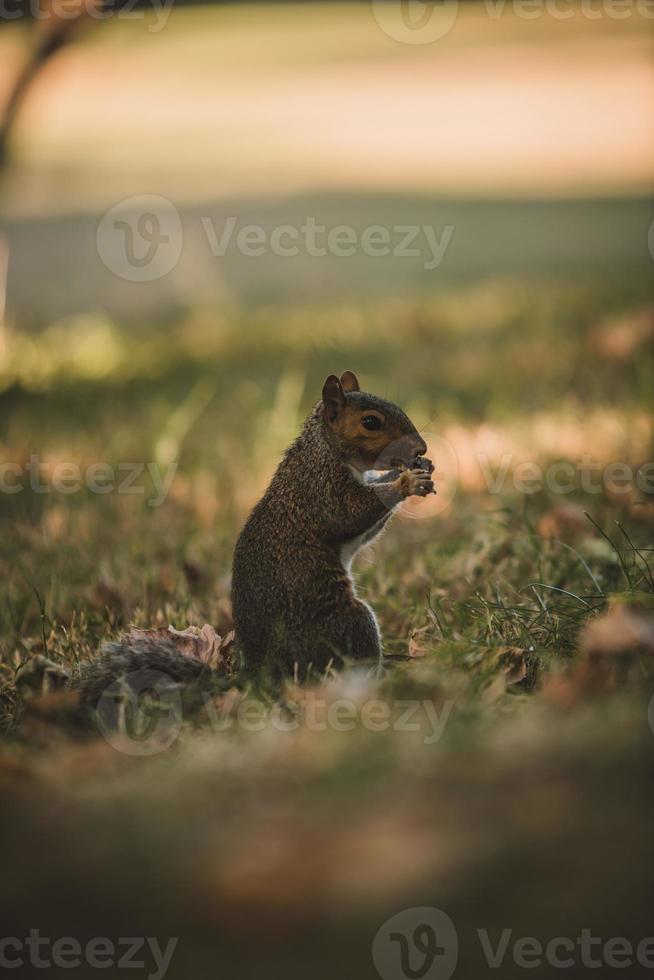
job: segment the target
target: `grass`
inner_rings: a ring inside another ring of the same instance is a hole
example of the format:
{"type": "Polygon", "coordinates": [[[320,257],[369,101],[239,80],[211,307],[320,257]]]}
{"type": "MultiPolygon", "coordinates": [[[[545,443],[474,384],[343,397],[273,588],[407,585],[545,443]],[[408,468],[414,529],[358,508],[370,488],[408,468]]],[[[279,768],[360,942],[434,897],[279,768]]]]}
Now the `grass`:
{"type": "MultiPolygon", "coordinates": [[[[14,335],[5,369],[0,429],[4,459],[24,463],[30,451],[39,455],[44,486],[57,463],[178,465],[164,504],[150,507],[151,484],[142,495],[36,492],[0,495],[0,650],[4,683],[2,694],[5,930],[18,936],[26,921],[58,935],[179,935],[171,976],[220,967],[233,976],[375,975],[369,949],[382,921],[405,908],[431,904],[448,911],[460,935],[459,975],[485,975],[477,928],[539,937],[576,936],[585,925],[605,938],[648,934],[650,790],[646,775],[654,746],[647,708],[654,685],[650,623],[654,561],[652,496],[642,491],[585,493],[579,479],[571,494],[518,493],[511,478],[493,494],[473,466],[475,448],[487,452],[493,475],[501,470],[503,448],[510,447],[513,462],[563,462],[584,446],[596,460],[643,464],[651,450],[647,405],[653,366],[642,311],[647,291],[631,283],[542,283],[531,292],[504,280],[444,291],[411,306],[314,309],[310,343],[294,315],[281,307],[224,312],[221,332],[200,312],[169,327],[164,337],[98,325],[115,355],[99,367],[62,334],[14,335]],[[133,756],[72,727],[60,695],[22,701],[12,686],[13,672],[35,652],[71,669],[128,626],[212,624],[222,635],[229,629],[229,567],[235,534],[328,372],[347,367],[406,406],[437,448],[444,432],[459,454],[459,483],[449,505],[429,517],[415,507],[355,566],[360,591],[379,612],[390,662],[384,678],[366,678],[352,671],[274,699],[248,691],[219,697],[214,706],[223,728],[214,732],[205,715],[186,720],[172,747],[154,756],[133,756]],[[242,702],[257,698],[262,727],[243,724],[242,702]],[[385,730],[374,730],[380,701],[391,712],[385,730]]],[[[522,975],[512,959],[505,961],[502,977],[522,975]]]]}

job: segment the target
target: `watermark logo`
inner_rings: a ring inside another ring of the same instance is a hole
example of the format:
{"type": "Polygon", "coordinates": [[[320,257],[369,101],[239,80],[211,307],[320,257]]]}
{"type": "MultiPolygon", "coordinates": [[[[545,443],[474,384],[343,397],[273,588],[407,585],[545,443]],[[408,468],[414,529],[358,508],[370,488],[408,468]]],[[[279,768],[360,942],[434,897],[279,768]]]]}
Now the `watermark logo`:
{"type": "Polygon", "coordinates": [[[372,0],[373,15],[377,23],[388,37],[402,43],[416,45],[432,43],[444,37],[451,29],[455,23],[458,11],[458,0],[372,0]]]}
{"type": "Polygon", "coordinates": [[[137,5],[136,0],[76,0],[0,0],[0,23],[27,18],[37,22],[53,22],[58,23],[84,20],[105,21],[112,18],[126,19],[143,21],[149,33],[158,33],[166,26],[172,9],[173,0],[148,0],[137,5]]]}
{"type": "Polygon", "coordinates": [[[33,452],[26,462],[5,461],[0,464],[0,494],[15,495],[27,490],[39,495],[60,494],[67,496],[87,491],[92,494],[103,495],[115,493],[119,495],[134,495],[146,497],[148,506],[157,507],[164,503],[167,498],[177,470],[177,462],[173,461],[165,468],[154,462],[125,462],[114,466],[106,462],[95,461],[84,468],[74,461],[60,461],[51,465],[33,452]]]}
{"type": "MultiPolygon", "coordinates": [[[[647,936],[639,940],[618,936],[606,939],[593,933],[591,928],[583,927],[577,936],[556,936],[548,938],[520,935],[508,926],[499,932],[480,927],[466,937],[466,948],[471,956],[476,951],[491,971],[498,971],[509,964],[528,971],[544,967],[564,970],[580,966],[586,969],[599,969],[604,966],[614,969],[637,968],[654,970],[654,937],[647,936]]],[[[453,922],[447,914],[435,907],[421,907],[404,910],[386,921],[377,932],[372,947],[373,964],[382,980],[449,980],[456,969],[458,958],[458,934],[453,922]]]]}
{"type": "MultiPolygon", "coordinates": [[[[215,699],[209,690],[204,691],[192,710],[196,721],[205,722],[215,734],[237,731],[254,734],[266,731],[287,735],[301,730],[312,733],[345,733],[360,729],[373,733],[395,733],[421,739],[423,746],[433,746],[442,739],[456,703],[449,699],[438,705],[429,699],[405,699],[388,701],[378,698],[357,699],[348,697],[325,698],[308,689],[294,705],[275,701],[271,703],[241,694],[233,687],[224,699],[215,699]]],[[[184,707],[179,687],[166,675],[153,669],[143,669],[123,676],[109,685],[100,698],[96,710],[97,724],[106,741],[119,751],[132,755],[152,755],[163,751],[174,743],[181,732],[184,707]]]]}
{"type": "MultiPolygon", "coordinates": [[[[498,21],[506,15],[530,22],[545,17],[553,20],[566,21],[579,17],[589,21],[607,20],[614,21],[636,18],[647,21],[654,19],[654,3],[650,0],[484,0],[479,6],[491,21],[498,21]]],[[[414,45],[432,43],[445,37],[453,27],[458,14],[458,0],[372,0],[372,12],[378,25],[388,37],[401,43],[414,45]]]]}
{"type": "Polygon", "coordinates": [[[12,970],[27,966],[36,969],[46,969],[69,970],[84,967],[100,970],[109,968],[139,970],[150,980],[164,980],[170,966],[178,941],[178,937],[169,938],[164,946],[156,937],[120,937],[116,941],[104,936],[94,937],[83,943],[73,936],[64,936],[55,939],[41,935],[39,928],[32,928],[26,937],[0,937],[0,970],[12,970]]]}
{"type": "MultiPolygon", "coordinates": [[[[459,454],[453,443],[438,434],[422,431],[428,447],[426,456],[410,459],[412,446],[401,439],[389,444],[369,469],[362,458],[351,468],[355,478],[374,489],[389,508],[401,503],[402,513],[413,518],[432,517],[448,510],[456,495],[460,481],[492,496],[513,493],[530,496],[546,491],[553,496],[567,496],[576,492],[596,497],[604,494],[628,500],[638,491],[650,503],[654,484],[654,460],[632,465],[618,460],[601,464],[585,452],[577,462],[565,459],[542,464],[510,452],[490,455],[483,452],[459,454]],[[415,475],[412,492],[398,496],[397,480],[406,469],[415,475]]],[[[0,461],[0,495],[12,496],[28,491],[38,495],[90,493],[102,496],[111,494],[140,496],[153,508],[161,506],[168,499],[178,468],[176,459],[164,465],[153,461],[111,463],[96,461],[84,466],[72,460],[53,460],[33,452],[25,459],[0,461]]]]}
{"type": "Polygon", "coordinates": [[[177,739],[181,731],[183,717],[182,700],[179,686],[165,673],[148,668],[126,674],[115,681],[104,690],[98,702],[95,715],[98,726],[106,741],[120,752],[134,756],[147,756],[157,754],[169,748],[177,739]]]}
{"type": "MultiPolygon", "coordinates": [[[[313,259],[330,258],[343,259],[358,258],[411,260],[419,262],[424,270],[431,272],[440,269],[455,233],[455,225],[411,224],[370,224],[360,228],[347,224],[326,225],[310,214],[296,224],[267,225],[243,222],[237,215],[227,216],[222,222],[205,215],[199,218],[200,229],[188,227],[189,234],[200,230],[203,244],[214,258],[222,260],[233,254],[256,259],[271,255],[285,260],[303,256],[313,259]]],[[[98,254],[107,268],[121,278],[136,282],[154,281],[174,270],[181,256],[184,238],[180,214],[170,201],[153,194],[126,199],[116,204],[101,219],[96,236],[98,254]]]]}
{"type": "Polygon", "coordinates": [[[433,271],[440,267],[455,230],[454,225],[448,224],[439,229],[432,225],[414,224],[398,224],[394,225],[372,224],[360,229],[348,224],[328,225],[318,222],[315,216],[307,216],[301,224],[279,224],[269,230],[261,224],[240,224],[237,216],[231,215],[219,226],[206,216],[200,219],[212,256],[223,259],[230,248],[245,257],[260,257],[269,254],[282,258],[292,258],[303,255],[313,258],[349,258],[357,255],[372,258],[384,257],[421,259],[424,270],[433,271]]]}
{"type": "Polygon", "coordinates": [[[382,980],[449,980],[456,968],[458,960],[458,936],[452,919],[443,911],[435,907],[426,906],[407,909],[388,919],[379,929],[372,943],[372,957],[375,968],[382,980]]]}
{"type": "Polygon", "coordinates": [[[103,216],[96,233],[96,247],[101,260],[110,271],[121,278],[133,282],[151,282],[162,278],[175,269],[181,256],[183,244],[183,233],[181,219],[175,206],[168,199],[155,195],[141,195],[125,199],[114,206],[103,216]]]}

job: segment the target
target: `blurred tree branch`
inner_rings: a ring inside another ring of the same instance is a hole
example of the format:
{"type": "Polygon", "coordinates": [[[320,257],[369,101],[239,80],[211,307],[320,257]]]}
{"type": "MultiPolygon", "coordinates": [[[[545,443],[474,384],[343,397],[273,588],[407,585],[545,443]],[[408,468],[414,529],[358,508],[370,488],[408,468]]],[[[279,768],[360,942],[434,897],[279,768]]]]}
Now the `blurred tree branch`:
{"type": "MultiPolygon", "coordinates": [[[[27,60],[19,72],[10,91],[9,96],[0,116],[0,179],[7,168],[10,142],[14,126],[26,97],[42,70],[57,52],[75,38],[81,26],[89,23],[93,18],[93,14],[104,8],[105,0],[72,0],[64,10],[60,4],[49,3],[44,20],[30,24],[34,39],[27,60]]],[[[9,255],[9,243],[0,228],[0,365],[6,355],[6,324],[5,317],[9,255]]]]}
{"type": "Polygon", "coordinates": [[[0,173],[5,169],[8,159],[10,138],[21,108],[32,86],[42,70],[57,52],[75,38],[80,28],[91,21],[95,12],[99,12],[105,5],[105,0],[71,0],[63,9],[61,4],[52,3],[43,11],[46,15],[43,20],[31,24],[34,40],[27,60],[20,71],[11,89],[0,119],[0,173]]]}

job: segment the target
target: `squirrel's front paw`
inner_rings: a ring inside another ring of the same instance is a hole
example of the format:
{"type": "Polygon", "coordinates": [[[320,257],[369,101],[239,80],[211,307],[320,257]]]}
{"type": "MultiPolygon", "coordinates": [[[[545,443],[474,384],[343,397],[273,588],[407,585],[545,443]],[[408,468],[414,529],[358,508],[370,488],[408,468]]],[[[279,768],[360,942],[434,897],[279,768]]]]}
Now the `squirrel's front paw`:
{"type": "Polygon", "coordinates": [[[430,459],[424,456],[416,456],[411,465],[410,469],[416,471],[425,472],[430,475],[434,470],[434,465],[430,459]]]}
{"type": "Polygon", "coordinates": [[[407,498],[414,495],[424,497],[435,492],[433,481],[430,478],[430,472],[422,469],[414,469],[403,472],[399,478],[400,490],[403,497],[407,498]]]}

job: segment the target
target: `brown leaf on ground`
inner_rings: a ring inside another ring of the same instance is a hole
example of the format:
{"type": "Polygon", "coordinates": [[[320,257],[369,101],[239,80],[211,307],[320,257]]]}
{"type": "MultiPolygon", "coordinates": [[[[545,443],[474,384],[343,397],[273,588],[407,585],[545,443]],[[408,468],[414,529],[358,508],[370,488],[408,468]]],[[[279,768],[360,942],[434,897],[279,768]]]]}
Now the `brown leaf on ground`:
{"type": "Polygon", "coordinates": [[[543,699],[550,704],[562,709],[571,709],[582,699],[584,692],[578,667],[576,671],[564,671],[546,674],[543,680],[541,692],[543,699]]]}
{"type": "Polygon", "coordinates": [[[545,538],[563,538],[570,535],[588,534],[590,530],[590,523],[585,516],[582,508],[576,505],[566,503],[555,506],[542,515],[539,521],[537,529],[539,534],[545,538]]]}
{"type": "Polygon", "coordinates": [[[427,655],[428,649],[428,642],[433,633],[433,627],[431,625],[412,629],[409,636],[408,643],[408,653],[410,658],[421,658],[427,655]]]}
{"type": "Polygon", "coordinates": [[[234,643],[234,630],[230,631],[222,638],[210,624],[205,624],[201,627],[191,626],[182,631],[177,630],[171,626],[158,627],[151,629],[142,629],[132,626],[126,635],[127,642],[138,642],[143,639],[172,641],[179,652],[184,655],[201,661],[216,670],[225,668],[234,643]]]}
{"type": "Polygon", "coordinates": [[[654,655],[654,615],[640,608],[617,603],[604,615],[591,620],[586,626],[581,637],[581,651],[588,657],[602,657],[607,655],[643,652],[654,655]]]}
{"type": "Polygon", "coordinates": [[[580,637],[581,660],[569,671],[546,678],[543,693],[547,700],[562,707],[572,707],[582,699],[589,696],[606,694],[621,688],[642,684],[643,670],[654,668],[654,617],[651,612],[640,607],[616,603],[606,614],[599,616],[587,623],[580,637]]]}
{"type": "Polygon", "coordinates": [[[629,504],[629,516],[638,523],[645,524],[654,525],[654,485],[650,496],[642,500],[635,500],[629,504]]]}
{"type": "Polygon", "coordinates": [[[503,697],[508,687],[519,684],[526,680],[528,674],[527,655],[526,651],[518,647],[501,647],[489,651],[484,659],[484,671],[487,675],[487,683],[484,690],[484,699],[487,703],[491,703],[503,697]]]}
{"type": "Polygon", "coordinates": [[[590,338],[591,346],[602,356],[608,359],[623,362],[629,360],[640,348],[654,340],[654,308],[646,307],[622,316],[617,319],[611,319],[600,324],[591,331],[590,338]]]}
{"type": "Polygon", "coordinates": [[[508,685],[521,683],[527,676],[527,662],[525,650],[516,647],[514,648],[509,648],[503,653],[500,661],[504,672],[505,682],[508,685]]]}

